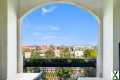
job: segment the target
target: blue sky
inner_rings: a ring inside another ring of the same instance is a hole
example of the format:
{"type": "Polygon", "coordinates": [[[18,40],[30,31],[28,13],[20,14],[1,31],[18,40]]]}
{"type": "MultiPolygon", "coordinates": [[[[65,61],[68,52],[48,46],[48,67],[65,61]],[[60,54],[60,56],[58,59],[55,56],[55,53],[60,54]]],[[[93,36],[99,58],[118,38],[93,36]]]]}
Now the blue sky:
{"type": "Polygon", "coordinates": [[[22,45],[38,45],[45,44],[62,45],[70,45],[83,44],[97,45],[98,31],[99,24],[94,16],[90,14],[90,13],[83,9],[72,5],[67,4],[63,4],[59,3],[57,4],[52,4],[45,6],[43,6],[36,10],[31,13],[24,18],[21,22],[21,27],[22,45]]]}

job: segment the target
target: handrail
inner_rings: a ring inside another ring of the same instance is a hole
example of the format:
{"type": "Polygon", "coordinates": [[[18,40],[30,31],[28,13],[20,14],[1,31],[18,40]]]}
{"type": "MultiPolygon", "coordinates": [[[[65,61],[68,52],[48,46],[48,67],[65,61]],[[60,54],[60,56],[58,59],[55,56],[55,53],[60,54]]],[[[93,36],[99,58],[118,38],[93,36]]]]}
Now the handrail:
{"type": "Polygon", "coordinates": [[[24,59],[24,67],[92,67],[96,68],[96,59],[24,59]]]}

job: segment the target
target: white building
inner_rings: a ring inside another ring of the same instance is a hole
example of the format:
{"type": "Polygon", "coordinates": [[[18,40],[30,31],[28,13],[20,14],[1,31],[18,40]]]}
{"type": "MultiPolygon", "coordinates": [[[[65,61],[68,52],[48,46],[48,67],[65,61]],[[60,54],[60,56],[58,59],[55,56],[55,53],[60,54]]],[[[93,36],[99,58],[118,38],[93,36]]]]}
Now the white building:
{"type": "Polygon", "coordinates": [[[75,58],[80,58],[84,55],[84,51],[76,50],[74,53],[75,58]]]}
{"type": "Polygon", "coordinates": [[[24,52],[24,55],[26,59],[32,58],[31,57],[32,52],[24,52]]]}
{"type": "Polygon", "coordinates": [[[41,57],[45,57],[46,56],[45,52],[47,51],[43,49],[44,50],[39,50],[39,54],[41,57]]]}
{"type": "Polygon", "coordinates": [[[54,51],[55,55],[55,57],[60,57],[60,50],[59,49],[55,49],[54,51]]]}

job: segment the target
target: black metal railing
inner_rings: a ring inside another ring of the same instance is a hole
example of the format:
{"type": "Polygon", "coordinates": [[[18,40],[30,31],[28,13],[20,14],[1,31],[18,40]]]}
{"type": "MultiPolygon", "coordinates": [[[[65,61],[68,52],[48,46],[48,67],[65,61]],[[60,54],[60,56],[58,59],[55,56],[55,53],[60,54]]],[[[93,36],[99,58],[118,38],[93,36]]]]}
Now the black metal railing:
{"type": "Polygon", "coordinates": [[[96,68],[96,59],[24,59],[24,67],[92,67],[96,68]]]}

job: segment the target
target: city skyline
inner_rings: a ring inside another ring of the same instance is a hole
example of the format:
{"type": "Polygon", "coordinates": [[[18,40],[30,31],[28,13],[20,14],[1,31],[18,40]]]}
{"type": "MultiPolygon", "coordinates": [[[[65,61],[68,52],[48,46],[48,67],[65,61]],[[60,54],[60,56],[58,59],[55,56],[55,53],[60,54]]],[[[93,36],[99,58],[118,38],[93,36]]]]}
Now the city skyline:
{"type": "Polygon", "coordinates": [[[22,21],[21,22],[21,27],[22,34],[21,32],[22,38],[22,45],[40,45],[44,44],[53,45],[97,45],[98,30],[99,24],[95,17],[85,10],[81,8],[72,5],[66,4],[52,4],[45,6],[41,7],[38,9],[34,11],[30,14],[22,21]]]}

